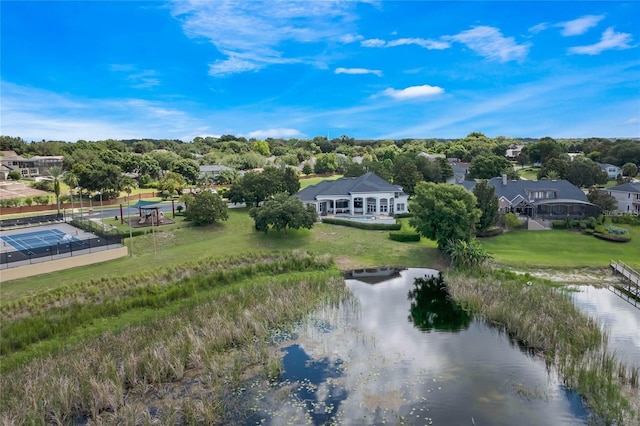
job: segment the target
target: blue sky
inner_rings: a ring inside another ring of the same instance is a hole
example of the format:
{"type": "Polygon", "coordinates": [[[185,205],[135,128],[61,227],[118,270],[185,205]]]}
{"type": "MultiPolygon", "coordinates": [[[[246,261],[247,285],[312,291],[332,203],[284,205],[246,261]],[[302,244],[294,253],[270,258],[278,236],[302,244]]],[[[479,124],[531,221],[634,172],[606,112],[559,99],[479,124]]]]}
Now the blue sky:
{"type": "Polygon", "coordinates": [[[640,137],[640,1],[533,2],[517,1],[303,1],[169,1],[4,1],[0,2],[1,28],[0,134],[35,140],[166,138],[190,141],[196,136],[232,134],[249,138],[306,138],[347,135],[356,139],[459,138],[477,130],[491,137],[640,137]]]}

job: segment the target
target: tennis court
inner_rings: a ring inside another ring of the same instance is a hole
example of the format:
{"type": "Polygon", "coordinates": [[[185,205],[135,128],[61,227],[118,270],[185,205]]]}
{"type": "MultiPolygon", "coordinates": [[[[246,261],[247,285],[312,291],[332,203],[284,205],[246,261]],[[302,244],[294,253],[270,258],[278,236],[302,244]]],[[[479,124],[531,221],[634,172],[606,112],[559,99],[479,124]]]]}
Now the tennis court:
{"type": "Polygon", "coordinates": [[[74,242],[79,242],[80,240],[56,228],[54,229],[50,229],[27,232],[10,236],[8,235],[0,237],[4,242],[9,244],[17,250],[28,250],[57,245],[58,244],[68,244],[74,242]]]}

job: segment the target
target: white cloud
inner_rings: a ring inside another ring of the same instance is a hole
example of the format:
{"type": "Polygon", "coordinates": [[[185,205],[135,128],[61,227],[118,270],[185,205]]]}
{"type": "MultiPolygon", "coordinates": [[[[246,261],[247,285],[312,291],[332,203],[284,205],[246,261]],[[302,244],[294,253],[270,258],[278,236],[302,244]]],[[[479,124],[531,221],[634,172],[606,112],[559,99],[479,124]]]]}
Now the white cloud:
{"type": "Polygon", "coordinates": [[[359,35],[350,34],[346,34],[340,38],[340,41],[345,44],[350,44],[359,41],[363,39],[363,36],[359,35]]]}
{"type": "Polygon", "coordinates": [[[366,47],[384,47],[387,43],[383,40],[379,39],[369,39],[361,41],[361,46],[366,47]]]}
{"type": "Polygon", "coordinates": [[[591,28],[596,26],[605,16],[603,15],[587,15],[577,19],[556,24],[555,27],[562,27],[561,34],[564,36],[571,36],[584,34],[586,32],[591,28]]]}
{"type": "Polygon", "coordinates": [[[400,38],[395,40],[387,41],[380,39],[369,39],[361,41],[361,46],[373,48],[387,48],[408,45],[415,45],[430,50],[441,50],[448,49],[451,45],[449,42],[440,40],[435,40],[419,38],[400,38]]]}
{"type": "Polygon", "coordinates": [[[531,33],[536,34],[545,30],[549,28],[549,24],[545,22],[534,25],[527,30],[531,33]]]}
{"type": "Polygon", "coordinates": [[[156,70],[139,70],[135,65],[129,64],[113,64],[108,68],[114,72],[120,74],[126,73],[127,74],[124,78],[129,82],[131,87],[136,88],[148,88],[155,87],[160,85],[160,79],[157,78],[158,74],[156,70]]]}
{"type": "MultiPolygon", "coordinates": [[[[352,25],[353,19],[351,12],[355,7],[354,3],[328,0],[315,2],[283,1],[269,1],[265,2],[249,1],[238,2],[225,0],[206,2],[195,0],[174,0],[173,5],[173,15],[181,22],[184,32],[191,37],[206,40],[215,46],[223,57],[210,65],[210,75],[220,76],[249,71],[256,71],[273,64],[298,63],[318,64],[311,47],[314,43],[331,41],[344,42],[346,33],[352,25]],[[305,45],[304,54],[299,54],[292,45],[305,45]]],[[[355,40],[359,36],[350,36],[355,40]]]]}
{"type": "Polygon", "coordinates": [[[634,47],[629,44],[632,40],[632,35],[627,33],[616,33],[612,27],[608,27],[603,33],[600,41],[594,44],[583,46],[577,46],[569,48],[569,52],[576,54],[596,55],[606,50],[622,50],[634,47]]]}
{"type": "Polygon", "coordinates": [[[448,36],[442,37],[446,40],[456,41],[462,43],[480,55],[491,60],[496,60],[500,62],[506,62],[514,60],[520,60],[527,56],[530,45],[529,43],[521,44],[517,44],[513,37],[505,37],[497,28],[486,26],[478,26],[452,36],[448,36]]]}
{"type": "Polygon", "coordinates": [[[383,74],[381,70],[370,69],[360,68],[346,68],[340,67],[335,69],[335,74],[352,74],[356,75],[369,74],[373,74],[381,78],[383,74]]]}
{"type": "Polygon", "coordinates": [[[302,136],[301,132],[295,129],[285,128],[276,128],[274,129],[270,129],[258,130],[250,132],[247,137],[251,138],[262,139],[271,137],[272,138],[287,138],[298,137],[302,136]]]}
{"type": "Polygon", "coordinates": [[[399,100],[403,100],[421,98],[427,98],[436,96],[444,93],[444,89],[440,87],[436,86],[424,85],[419,86],[411,86],[404,89],[397,89],[389,88],[383,91],[382,94],[393,98],[399,100]]]}
{"type": "Polygon", "coordinates": [[[625,121],[624,124],[629,125],[635,125],[640,124],[640,118],[636,117],[632,118],[631,118],[625,121]]]}

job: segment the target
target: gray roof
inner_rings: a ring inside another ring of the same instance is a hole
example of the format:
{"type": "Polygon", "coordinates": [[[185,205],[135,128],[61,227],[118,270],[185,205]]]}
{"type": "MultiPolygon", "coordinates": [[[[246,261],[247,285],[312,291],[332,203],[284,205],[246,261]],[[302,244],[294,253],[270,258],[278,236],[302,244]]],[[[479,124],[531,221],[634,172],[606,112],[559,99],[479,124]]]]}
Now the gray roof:
{"type": "Polygon", "coordinates": [[[300,199],[305,201],[316,200],[318,196],[322,196],[349,195],[354,193],[375,192],[402,192],[402,187],[395,185],[389,183],[372,172],[369,172],[359,177],[345,177],[334,180],[324,180],[315,185],[309,186],[301,190],[296,194],[300,199]]]}
{"type": "MultiPolygon", "coordinates": [[[[552,190],[557,192],[557,196],[556,201],[561,200],[573,200],[577,201],[588,202],[586,195],[581,189],[566,180],[541,180],[537,181],[527,180],[508,180],[506,185],[503,185],[501,177],[495,177],[488,180],[488,184],[495,188],[495,193],[498,198],[503,197],[510,201],[515,199],[519,195],[529,201],[529,191],[541,191],[552,190]]],[[[476,183],[473,181],[466,181],[462,184],[467,190],[472,191],[476,183]]]]}
{"type": "Polygon", "coordinates": [[[204,165],[199,167],[200,172],[217,172],[233,170],[233,169],[223,165],[204,165]]]}
{"type": "Polygon", "coordinates": [[[616,186],[608,189],[611,191],[619,191],[623,192],[640,193],[640,183],[636,183],[629,182],[616,186]]]}

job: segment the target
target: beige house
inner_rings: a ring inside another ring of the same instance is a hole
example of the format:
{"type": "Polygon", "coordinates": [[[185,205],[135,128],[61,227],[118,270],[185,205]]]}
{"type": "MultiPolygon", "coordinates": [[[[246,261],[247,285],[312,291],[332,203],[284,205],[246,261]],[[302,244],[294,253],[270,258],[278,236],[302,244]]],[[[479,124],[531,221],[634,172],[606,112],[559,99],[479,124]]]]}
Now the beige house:
{"type": "Polygon", "coordinates": [[[49,169],[55,166],[62,167],[63,163],[63,156],[37,156],[26,158],[15,153],[15,151],[0,151],[0,180],[7,180],[8,176],[11,171],[19,171],[23,178],[34,178],[47,176],[49,169]]]}

